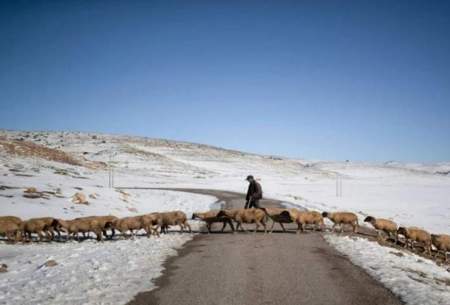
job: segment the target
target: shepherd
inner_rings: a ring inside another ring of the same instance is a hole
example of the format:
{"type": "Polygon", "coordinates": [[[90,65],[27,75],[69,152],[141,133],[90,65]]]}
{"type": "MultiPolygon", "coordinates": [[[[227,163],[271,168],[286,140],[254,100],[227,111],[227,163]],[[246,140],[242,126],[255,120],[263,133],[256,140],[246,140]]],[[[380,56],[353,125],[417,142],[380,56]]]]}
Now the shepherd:
{"type": "Polygon", "coordinates": [[[252,175],[248,175],[246,179],[249,183],[248,192],[247,190],[245,209],[250,208],[260,208],[259,204],[259,200],[262,199],[263,194],[261,185],[258,183],[252,175]]]}

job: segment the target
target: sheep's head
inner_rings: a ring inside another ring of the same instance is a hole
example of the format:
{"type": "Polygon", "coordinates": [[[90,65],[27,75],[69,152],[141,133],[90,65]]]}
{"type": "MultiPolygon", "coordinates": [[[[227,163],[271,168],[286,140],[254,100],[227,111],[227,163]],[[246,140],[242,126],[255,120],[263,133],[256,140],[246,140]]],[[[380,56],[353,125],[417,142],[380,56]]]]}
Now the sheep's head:
{"type": "Polygon", "coordinates": [[[434,244],[435,242],[439,237],[439,235],[431,234],[431,239],[434,244]]]}
{"type": "Polygon", "coordinates": [[[192,216],[192,220],[194,220],[194,219],[198,218],[198,214],[197,213],[193,213],[192,216]]]}
{"type": "Polygon", "coordinates": [[[228,214],[226,210],[220,210],[217,215],[216,217],[228,217],[230,216],[229,213],[228,214]]]}
{"type": "Polygon", "coordinates": [[[16,241],[22,241],[22,235],[20,230],[17,230],[15,233],[15,237],[16,241]]]}
{"type": "Polygon", "coordinates": [[[403,227],[399,227],[397,231],[397,235],[398,234],[405,236],[406,236],[408,231],[407,232],[407,228],[403,227]]]}
{"type": "Polygon", "coordinates": [[[64,231],[69,227],[69,225],[67,221],[60,219],[55,219],[53,224],[52,225],[56,230],[61,231],[61,230],[64,231]]]}
{"type": "Polygon", "coordinates": [[[55,229],[58,229],[60,226],[59,220],[57,219],[53,219],[51,224],[50,226],[55,229]]]}
{"type": "Polygon", "coordinates": [[[288,212],[290,211],[282,211],[280,214],[280,219],[285,220],[291,220],[291,213],[288,212]]]}
{"type": "Polygon", "coordinates": [[[364,220],[364,222],[370,222],[371,223],[375,221],[375,218],[371,216],[367,216],[364,220]]]}
{"type": "Polygon", "coordinates": [[[328,218],[329,213],[328,212],[324,212],[323,211],[322,216],[326,218],[327,216],[328,218]]]}

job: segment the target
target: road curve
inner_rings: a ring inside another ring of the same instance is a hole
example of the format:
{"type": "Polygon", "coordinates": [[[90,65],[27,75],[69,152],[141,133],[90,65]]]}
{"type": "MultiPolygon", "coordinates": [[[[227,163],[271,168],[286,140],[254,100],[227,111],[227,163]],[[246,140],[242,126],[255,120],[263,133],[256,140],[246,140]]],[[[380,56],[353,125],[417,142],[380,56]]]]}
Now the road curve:
{"type": "MultiPolygon", "coordinates": [[[[331,304],[342,305],[384,305],[403,304],[393,294],[325,242],[321,233],[312,232],[299,235],[291,233],[257,234],[250,233],[198,234],[179,251],[178,255],[166,261],[164,274],[155,281],[158,288],[148,292],[138,293],[129,305],[238,305],[269,304],[298,305],[302,304],[315,305],[331,304]]],[[[224,207],[243,207],[243,194],[213,190],[181,189],[174,190],[215,196],[224,202],[224,207]]],[[[262,200],[262,206],[280,206],[281,202],[274,200],[262,200]]]]}

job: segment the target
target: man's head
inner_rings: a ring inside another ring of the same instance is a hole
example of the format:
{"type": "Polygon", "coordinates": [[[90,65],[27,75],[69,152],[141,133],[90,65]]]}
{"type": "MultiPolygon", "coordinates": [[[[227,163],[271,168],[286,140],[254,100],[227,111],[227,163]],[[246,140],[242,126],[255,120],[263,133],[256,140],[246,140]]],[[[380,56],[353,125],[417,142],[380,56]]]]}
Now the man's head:
{"type": "Polygon", "coordinates": [[[248,175],[246,179],[249,183],[250,182],[254,181],[254,177],[252,175],[248,175]]]}

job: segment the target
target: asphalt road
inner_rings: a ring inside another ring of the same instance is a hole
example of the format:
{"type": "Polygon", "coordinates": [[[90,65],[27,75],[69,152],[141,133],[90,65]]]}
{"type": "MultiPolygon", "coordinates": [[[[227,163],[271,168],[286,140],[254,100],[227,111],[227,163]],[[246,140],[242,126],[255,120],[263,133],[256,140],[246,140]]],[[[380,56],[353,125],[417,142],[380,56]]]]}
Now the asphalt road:
{"type": "MultiPolygon", "coordinates": [[[[199,234],[179,251],[179,255],[168,260],[165,264],[163,275],[154,282],[159,287],[151,291],[138,294],[129,304],[138,305],[239,305],[268,304],[299,305],[303,304],[314,305],[334,304],[351,305],[378,305],[403,304],[392,293],[327,244],[319,232],[312,232],[301,234],[279,232],[271,234],[255,233],[236,233],[199,234]]],[[[224,201],[224,207],[243,207],[243,194],[210,190],[192,190],[184,189],[184,191],[213,195],[224,201]]],[[[281,202],[274,200],[263,200],[261,206],[280,206],[281,202]]],[[[217,223],[217,230],[222,226],[217,223]]],[[[246,227],[253,228],[253,224],[246,227]]]]}

